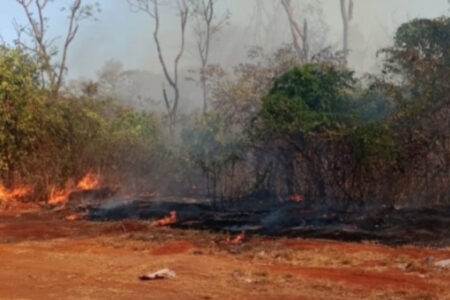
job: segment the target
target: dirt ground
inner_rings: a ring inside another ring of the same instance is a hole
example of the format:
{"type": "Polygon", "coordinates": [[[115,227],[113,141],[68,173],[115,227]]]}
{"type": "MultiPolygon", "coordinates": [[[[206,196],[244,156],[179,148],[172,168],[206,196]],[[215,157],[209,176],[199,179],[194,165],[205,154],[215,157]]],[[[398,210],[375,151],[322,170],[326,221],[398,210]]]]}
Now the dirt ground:
{"type": "Polygon", "coordinates": [[[144,222],[95,223],[86,221],[66,222],[64,212],[0,212],[0,299],[211,299],[303,299],[307,300],[344,299],[450,299],[450,270],[440,269],[434,266],[435,261],[450,258],[450,249],[433,249],[406,247],[394,248],[368,243],[356,244],[314,240],[250,237],[240,246],[225,245],[226,235],[211,233],[160,228],[152,229],[144,222]],[[177,278],[157,281],[140,281],[138,276],[167,267],[176,272],[177,278]]]}

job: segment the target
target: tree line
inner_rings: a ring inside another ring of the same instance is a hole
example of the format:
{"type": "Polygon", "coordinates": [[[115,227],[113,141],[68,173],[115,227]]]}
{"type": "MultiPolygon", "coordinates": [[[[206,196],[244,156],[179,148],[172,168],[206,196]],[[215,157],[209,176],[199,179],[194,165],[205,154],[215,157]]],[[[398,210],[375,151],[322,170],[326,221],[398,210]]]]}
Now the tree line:
{"type": "Polygon", "coordinates": [[[450,18],[416,19],[401,25],[397,30],[392,45],[377,52],[383,60],[383,73],[358,77],[348,68],[349,28],[353,13],[353,1],[340,0],[343,25],[342,49],[323,48],[313,52],[310,46],[310,25],[305,18],[301,27],[294,12],[293,1],[281,0],[292,35],[292,42],[272,53],[257,47],[250,49],[248,62],[236,66],[232,72],[210,61],[214,38],[228,22],[228,14],[218,14],[215,0],[190,1],[177,0],[173,6],[179,19],[179,48],[170,68],[160,38],[161,2],[157,0],[127,0],[133,11],[147,14],[153,23],[153,38],[165,83],[160,94],[167,112],[163,115],[135,110],[117,102],[117,86],[131,74],[115,64],[102,71],[98,81],[84,82],[76,93],[66,93],[64,79],[70,47],[83,21],[95,17],[100,7],[80,0],[73,0],[66,10],[70,19],[60,55],[48,37],[48,21],[44,13],[51,0],[15,0],[23,9],[29,24],[17,27],[18,37],[14,45],[3,45],[0,49],[0,182],[8,187],[33,186],[32,200],[46,199],[53,189],[63,187],[92,169],[104,175],[105,183],[118,189],[125,186],[129,189],[205,196],[215,200],[235,200],[247,197],[284,198],[301,193],[307,200],[349,204],[382,203],[448,204],[450,192],[450,110],[448,94],[450,18]],[[180,111],[180,103],[183,99],[179,66],[185,52],[186,34],[190,18],[193,22],[199,61],[196,80],[202,90],[202,111],[191,113],[180,111]]]}

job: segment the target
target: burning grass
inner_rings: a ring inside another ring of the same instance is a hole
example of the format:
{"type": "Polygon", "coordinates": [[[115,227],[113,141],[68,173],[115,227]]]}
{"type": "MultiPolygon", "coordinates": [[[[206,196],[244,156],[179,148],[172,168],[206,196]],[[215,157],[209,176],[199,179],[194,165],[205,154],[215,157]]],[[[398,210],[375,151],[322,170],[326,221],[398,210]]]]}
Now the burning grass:
{"type": "Polygon", "coordinates": [[[53,187],[50,193],[50,197],[48,201],[48,204],[53,206],[64,205],[68,203],[69,199],[70,196],[73,191],[73,189],[69,186],[62,190],[57,190],[53,187]]]}
{"type": "MultiPolygon", "coordinates": [[[[75,184],[73,180],[69,180],[66,184],[64,189],[59,189],[55,187],[51,188],[48,199],[46,203],[51,206],[58,206],[65,207],[69,201],[72,194],[76,192],[82,192],[93,191],[101,188],[101,176],[91,170],[76,184],[75,184]]],[[[0,201],[6,202],[12,204],[22,202],[27,198],[33,196],[33,188],[25,186],[26,187],[7,188],[2,184],[0,182],[0,201]]]]}
{"type": "Polygon", "coordinates": [[[155,221],[150,224],[150,228],[160,227],[172,225],[176,224],[178,221],[177,212],[175,211],[171,211],[169,216],[159,220],[155,221]]]}
{"type": "Polygon", "coordinates": [[[0,185],[0,200],[7,202],[13,202],[22,200],[29,195],[32,191],[32,189],[28,187],[22,187],[10,189],[7,188],[1,184],[0,185]]]}
{"type": "Polygon", "coordinates": [[[70,215],[65,218],[68,221],[77,221],[87,219],[85,218],[89,215],[88,214],[87,212],[82,212],[84,213],[72,214],[70,215]]]}
{"type": "Polygon", "coordinates": [[[238,246],[242,245],[246,237],[246,232],[244,231],[243,230],[240,234],[233,238],[227,238],[227,240],[225,242],[226,245],[237,246],[238,246]]]}
{"type": "Polygon", "coordinates": [[[77,189],[81,191],[88,191],[95,190],[100,188],[100,176],[92,171],[91,169],[78,183],[77,185],[77,189]]]}
{"type": "Polygon", "coordinates": [[[97,174],[90,170],[76,185],[71,180],[66,183],[66,187],[64,189],[60,190],[53,188],[50,193],[50,197],[47,203],[52,206],[60,206],[64,207],[69,201],[72,194],[79,191],[91,191],[96,190],[101,188],[101,175],[97,174]]]}

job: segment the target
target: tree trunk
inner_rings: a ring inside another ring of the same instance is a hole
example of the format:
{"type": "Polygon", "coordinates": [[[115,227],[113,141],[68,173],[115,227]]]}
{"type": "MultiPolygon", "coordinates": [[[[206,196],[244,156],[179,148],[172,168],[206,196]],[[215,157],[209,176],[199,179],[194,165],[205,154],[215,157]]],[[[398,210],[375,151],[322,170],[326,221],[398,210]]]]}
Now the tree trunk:
{"type": "Polygon", "coordinates": [[[302,30],[295,19],[294,8],[292,4],[291,0],[280,0],[287,15],[290,26],[292,36],[293,40],[293,45],[297,53],[300,63],[304,64],[308,62],[308,52],[307,27],[307,23],[305,19],[303,30],[302,30]]]}
{"type": "Polygon", "coordinates": [[[347,7],[347,0],[340,0],[341,14],[341,15],[343,22],[343,45],[344,61],[346,65],[348,61],[347,56],[348,58],[349,48],[349,26],[351,19],[352,21],[353,13],[353,0],[350,0],[347,7]]]}

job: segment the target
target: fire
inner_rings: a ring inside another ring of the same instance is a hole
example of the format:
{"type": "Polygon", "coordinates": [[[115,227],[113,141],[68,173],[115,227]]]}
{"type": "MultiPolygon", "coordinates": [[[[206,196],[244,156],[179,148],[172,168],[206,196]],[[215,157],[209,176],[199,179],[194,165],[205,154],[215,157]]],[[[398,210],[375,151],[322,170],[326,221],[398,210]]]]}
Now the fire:
{"type": "Polygon", "coordinates": [[[68,203],[70,196],[71,192],[72,194],[72,189],[68,188],[67,188],[63,190],[55,191],[56,190],[52,189],[50,195],[50,199],[48,200],[48,204],[56,206],[57,205],[64,205],[68,203]]]}
{"type": "Polygon", "coordinates": [[[85,176],[77,185],[77,189],[83,191],[89,191],[94,190],[99,188],[100,184],[100,180],[98,175],[92,172],[92,170],[85,175],[85,176]]]}
{"type": "Polygon", "coordinates": [[[74,214],[70,215],[66,217],[66,220],[69,221],[76,221],[85,219],[88,215],[88,213],[84,212],[86,213],[74,214]]]}
{"type": "Polygon", "coordinates": [[[6,202],[16,201],[21,199],[27,196],[31,191],[31,189],[27,187],[24,187],[12,189],[8,189],[1,184],[0,185],[0,200],[2,200],[6,202]]]}
{"type": "Polygon", "coordinates": [[[152,223],[151,222],[150,228],[160,227],[175,224],[178,222],[178,219],[176,211],[171,211],[170,214],[170,216],[156,221],[152,223]]]}
{"type": "Polygon", "coordinates": [[[228,238],[225,242],[225,244],[230,245],[237,246],[241,245],[244,241],[246,236],[246,232],[244,231],[243,231],[233,239],[228,238]]]}
{"type": "Polygon", "coordinates": [[[63,207],[69,202],[70,196],[73,192],[80,191],[91,191],[100,188],[100,181],[99,176],[91,171],[89,171],[78,183],[75,187],[73,181],[69,181],[66,185],[66,188],[61,190],[52,189],[50,195],[50,199],[48,200],[48,204],[53,206],[62,205],[63,207]]]}
{"type": "MultiPolygon", "coordinates": [[[[60,205],[64,207],[69,201],[70,196],[73,192],[80,191],[89,191],[97,189],[100,187],[100,177],[91,170],[81,179],[75,187],[73,181],[69,181],[64,189],[59,190],[54,188],[51,189],[50,196],[47,202],[50,205],[56,206],[60,205]]],[[[9,202],[17,201],[22,199],[27,196],[32,192],[32,189],[28,187],[24,187],[9,189],[0,183],[0,201],[9,202]]]]}
{"type": "Polygon", "coordinates": [[[304,202],[304,197],[302,195],[298,194],[292,196],[287,200],[298,203],[304,202]]]}

